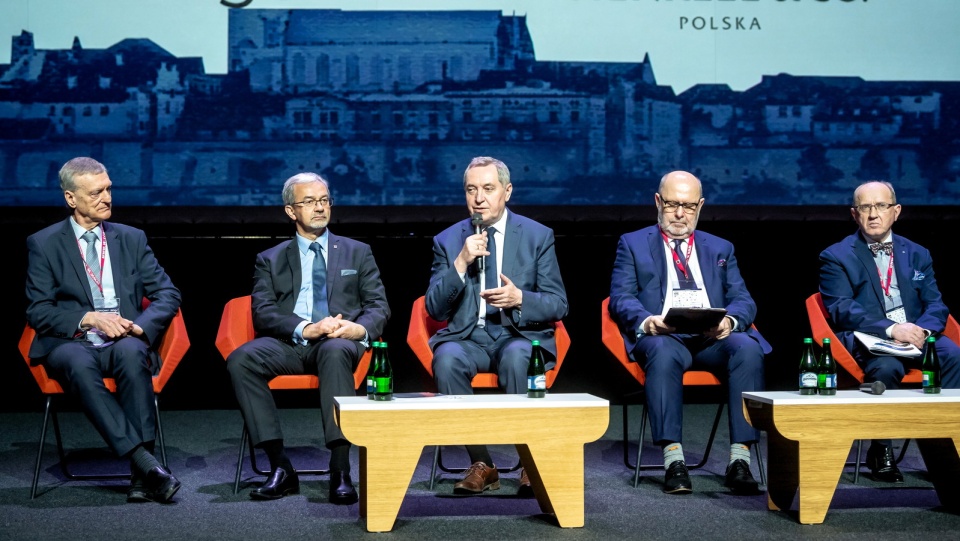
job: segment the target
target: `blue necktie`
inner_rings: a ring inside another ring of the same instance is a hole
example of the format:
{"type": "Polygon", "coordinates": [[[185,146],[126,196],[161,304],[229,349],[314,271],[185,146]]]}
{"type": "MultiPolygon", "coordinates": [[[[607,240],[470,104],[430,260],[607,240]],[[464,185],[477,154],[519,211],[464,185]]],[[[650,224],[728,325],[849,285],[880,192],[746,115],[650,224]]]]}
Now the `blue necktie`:
{"type": "MultiPolygon", "coordinates": [[[[487,248],[490,254],[486,256],[485,269],[485,289],[490,289],[498,287],[498,282],[499,274],[497,266],[497,250],[495,236],[496,230],[493,226],[486,229],[487,235],[487,248]]],[[[488,304],[486,308],[485,323],[485,328],[488,334],[495,340],[502,334],[502,330],[500,314],[500,310],[488,304]]]]}
{"type": "Polygon", "coordinates": [[[314,252],[314,260],[312,270],[313,283],[312,287],[313,295],[313,301],[312,318],[313,322],[317,322],[329,315],[326,287],[326,264],[321,251],[321,246],[317,241],[310,245],[309,249],[314,252]]]}
{"type": "MultiPolygon", "coordinates": [[[[80,236],[86,242],[85,261],[91,273],[100,281],[102,287],[102,271],[96,245],[98,238],[96,234],[92,231],[87,231],[80,236]]],[[[103,295],[101,289],[90,275],[88,275],[88,281],[91,288],[92,295],[95,301],[95,305],[99,304],[98,308],[103,308],[103,295]]]]}

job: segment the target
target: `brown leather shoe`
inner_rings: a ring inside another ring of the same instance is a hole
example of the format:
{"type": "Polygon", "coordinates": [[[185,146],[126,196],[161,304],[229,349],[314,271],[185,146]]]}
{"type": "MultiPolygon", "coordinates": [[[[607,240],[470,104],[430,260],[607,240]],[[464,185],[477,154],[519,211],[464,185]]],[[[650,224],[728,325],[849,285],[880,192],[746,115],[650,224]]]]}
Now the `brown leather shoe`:
{"type": "Polygon", "coordinates": [[[524,467],[521,471],[520,479],[518,489],[517,496],[523,498],[532,498],[534,494],[533,493],[532,486],[526,471],[524,467]]]}
{"type": "Polygon", "coordinates": [[[500,488],[499,475],[496,467],[489,467],[481,461],[477,461],[469,467],[464,478],[459,482],[454,485],[454,493],[459,494],[479,494],[486,490],[496,490],[500,488]]]}

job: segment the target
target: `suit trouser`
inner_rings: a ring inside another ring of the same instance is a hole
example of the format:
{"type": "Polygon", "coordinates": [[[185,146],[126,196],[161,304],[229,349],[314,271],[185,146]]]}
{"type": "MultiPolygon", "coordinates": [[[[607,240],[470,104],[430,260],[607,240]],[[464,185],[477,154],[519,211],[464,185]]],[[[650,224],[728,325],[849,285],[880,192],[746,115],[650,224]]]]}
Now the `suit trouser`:
{"type": "Polygon", "coordinates": [[[363,345],[355,341],[339,338],[324,340],[304,346],[287,343],[271,337],[262,337],[243,344],[227,357],[227,367],[243,417],[254,445],[283,438],[277,407],[267,383],[278,375],[292,375],[315,374],[319,377],[320,409],[326,447],[331,448],[346,440],[335,420],[334,396],[355,396],[353,371],[364,350],[363,345]]]}
{"type": "MultiPolygon", "coordinates": [[[[482,327],[475,327],[468,339],[440,343],[434,350],[433,359],[434,378],[440,393],[454,395],[473,395],[472,380],[478,373],[497,373],[499,388],[509,394],[522,394],[527,392],[527,371],[532,350],[531,341],[524,337],[512,335],[506,328],[498,339],[493,340],[482,327]]],[[[551,353],[542,349],[546,361],[546,370],[552,369],[554,364],[551,353]]]]}
{"type": "Polygon", "coordinates": [[[707,339],[698,335],[647,335],[641,338],[633,352],[635,359],[639,359],[646,374],[645,393],[652,434],[654,443],[682,442],[683,373],[689,369],[708,370],[726,383],[728,395],[728,420],[731,443],[751,443],[759,440],[759,432],[748,423],[742,413],[742,391],[760,391],[764,389],[763,351],[759,343],[744,332],[734,332],[722,340],[707,339]]]}
{"type": "Polygon", "coordinates": [[[153,442],[156,434],[156,424],[151,361],[147,344],[139,338],[125,337],[108,346],[96,348],[84,340],[79,340],[56,347],[43,361],[53,377],[72,395],[77,396],[87,416],[96,429],[117,455],[122,457],[144,442],[153,442]],[[117,389],[115,394],[110,392],[103,383],[103,377],[111,377],[116,381],[117,389]]]}

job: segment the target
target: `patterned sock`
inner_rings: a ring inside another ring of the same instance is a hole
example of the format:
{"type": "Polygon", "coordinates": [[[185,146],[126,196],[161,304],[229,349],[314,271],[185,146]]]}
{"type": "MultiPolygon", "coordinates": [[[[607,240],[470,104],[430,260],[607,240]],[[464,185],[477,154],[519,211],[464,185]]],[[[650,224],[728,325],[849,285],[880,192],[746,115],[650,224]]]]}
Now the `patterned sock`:
{"type": "Polygon", "coordinates": [[[677,442],[665,444],[662,449],[664,458],[664,466],[665,470],[669,468],[670,464],[676,461],[684,461],[684,457],[681,443],[677,442]]]}
{"type": "Polygon", "coordinates": [[[142,445],[135,448],[135,450],[131,453],[130,458],[132,466],[142,475],[146,475],[149,470],[160,465],[159,461],[151,454],[144,449],[142,445]]]}
{"type": "Polygon", "coordinates": [[[730,448],[730,463],[732,463],[736,460],[744,460],[748,466],[751,462],[751,456],[749,448],[747,445],[739,443],[733,443],[730,448]]]}

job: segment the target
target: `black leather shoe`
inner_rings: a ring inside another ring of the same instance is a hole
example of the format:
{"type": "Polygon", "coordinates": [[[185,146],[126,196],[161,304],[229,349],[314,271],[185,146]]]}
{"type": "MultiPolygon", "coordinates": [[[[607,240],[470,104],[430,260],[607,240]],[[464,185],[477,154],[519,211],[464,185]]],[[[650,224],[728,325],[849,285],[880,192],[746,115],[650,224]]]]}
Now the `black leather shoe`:
{"type": "Polygon", "coordinates": [[[332,470],[330,476],[329,502],[338,505],[350,505],[358,502],[358,494],[354,487],[349,473],[332,470]]]}
{"type": "Polygon", "coordinates": [[[147,471],[143,481],[143,486],[146,492],[146,496],[149,500],[161,503],[165,503],[170,501],[181,486],[181,482],[167,470],[163,466],[159,465],[147,471]]]}
{"type": "Polygon", "coordinates": [[[142,503],[150,501],[145,490],[143,478],[137,471],[131,471],[131,484],[127,494],[127,503],[142,503]]]}
{"type": "Polygon", "coordinates": [[[299,480],[295,471],[289,471],[278,467],[273,471],[264,484],[250,492],[251,499],[264,500],[272,500],[281,498],[287,495],[299,493],[299,480]]]}
{"type": "Polygon", "coordinates": [[[871,445],[867,454],[867,465],[871,470],[873,478],[878,481],[894,483],[904,482],[904,478],[897,466],[894,456],[893,447],[882,445],[871,445]]]}
{"type": "Polygon", "coordinates": [[[692,492],[692,485],[688,470],[685,464],[682,460],[678,460],[671,463],[666,471],[664,481],[663,492],[669,494],[687,494],[692,492]]]}
{"type": "Polygon", "coordinates": [[[746,495],[759,493],[759,485],[752,475],[750,468],[746,461],[742,459],[737,459],[728,465],[725,477],[725,486],[731,489],[733,493],[746,495]]]}

